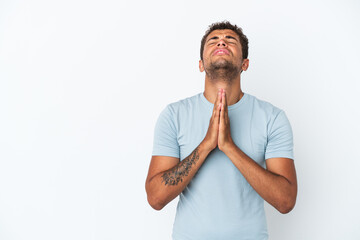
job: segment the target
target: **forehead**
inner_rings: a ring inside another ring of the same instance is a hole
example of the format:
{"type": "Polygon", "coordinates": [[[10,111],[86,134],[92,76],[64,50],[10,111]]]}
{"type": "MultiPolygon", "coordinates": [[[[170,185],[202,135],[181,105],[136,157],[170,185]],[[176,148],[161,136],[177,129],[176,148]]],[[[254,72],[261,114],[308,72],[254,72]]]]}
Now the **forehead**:
{"type": "Polygon", "coordinates": [[[210,33],[207,37],[207,39],[209,39],[216,36],[220,37],[221,36],[231,36],[237,39],[238,41],[239,39],[239,38],[237,34],[233,31],[229,29],[222,29],[220,30],[215,30],[210,33]]]}

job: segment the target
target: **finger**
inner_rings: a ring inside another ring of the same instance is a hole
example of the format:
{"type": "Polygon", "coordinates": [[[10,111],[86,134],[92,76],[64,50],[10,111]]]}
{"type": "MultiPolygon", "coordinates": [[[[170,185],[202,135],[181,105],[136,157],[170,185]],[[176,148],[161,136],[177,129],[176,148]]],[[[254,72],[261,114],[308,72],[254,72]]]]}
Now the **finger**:
{"type": "Polygon", "coordinates": [[[222,107],[221,111],[226,111],[227,106],[226,103],[227,105],[226,99],[226,95],[225,90],[223,93],[222,91],[221,98],[222,101],[221,102],[222,107]]]}
{"type": "Polygon", "coordinates": [[[218,94],[218,100],[215,105],[216,106],[217,106],[216,110],[215,119],[215,123],[219,124],[220,122],[221,105],[222,99],[222,94],[223,90],[221,89],[219,89],[218,94]]]}
{"type": "Polygon", "coordinates": [[[218,92],[217,97],[215,103],[217,104],[222,102],[222,95],[221,95],[223,90],[222,89],[218,89],[218,92]]]}
{"type": "Polygon", "coordinates": [[[214,117],[216,113],[219,109],[218,110],[218,105],[221,101],[221,89],[218,90],[218,91],[214,105],[213,111],[213,115],[214,117]]]}
{"type": "Polygon", "coordinates": [[[226,108],[224,99],[225,97],[225,93],[224,91],[221,95],[222,101],[221,105],[220,122],[222,123],[226,123],[224,122],[225,118],[225,108],[226,108]]]}
{"type": "Polygon", "coordinates": [[[225,90],[223,96],[222,100],[224,103],[224,109],[225,119],[229,118],[228,117],[228,106],[226,93],[225,90]]]}
{"type": "Polygon", "coordinates": [[[227,102],[226,93],[224,89],[224,91],[223,94],[224,92],[222,100],[224,103],[227,110],[228,105],[227,107],[227,102]]]}
{"type": "Polygon", "coordinates": [[[221,103],[217,103],[217,105],[215,106],[217,106],[215,114],[215,121],[218,125],[219,124],[221,109],[221,103]]]}
{"type": "Polygon", "coordinates": [[[221,110],[220,112],[221,106],[221,105],[219,102],[218,105],[217,110],[215,114],[215,119],[214,120],[216,124],[219,124],[220,120],[220,116],[221,110]]]}

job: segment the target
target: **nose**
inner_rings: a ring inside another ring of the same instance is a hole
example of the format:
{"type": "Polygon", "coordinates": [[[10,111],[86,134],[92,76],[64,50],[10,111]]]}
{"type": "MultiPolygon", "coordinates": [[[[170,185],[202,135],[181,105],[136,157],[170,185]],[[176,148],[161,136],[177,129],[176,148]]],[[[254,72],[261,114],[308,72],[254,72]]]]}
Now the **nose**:
{"type": "Polygon", "coordinates": [[[222,39],[221,38],[217,44],[218,47],[226,47],[227,46],[226,42],[222,39]]]}

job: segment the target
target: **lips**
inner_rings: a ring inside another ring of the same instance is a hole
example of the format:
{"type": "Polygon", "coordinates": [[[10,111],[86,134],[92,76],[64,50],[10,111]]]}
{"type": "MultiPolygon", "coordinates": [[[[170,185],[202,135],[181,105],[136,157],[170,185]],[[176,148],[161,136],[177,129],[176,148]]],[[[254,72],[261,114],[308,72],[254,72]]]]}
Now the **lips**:
{"type": "Polygon", "coordinates": [[[216,49],[213,54],[214,55],[229,55],[229,51],[226,49],[220,48],[222,49],[216,49]]]}

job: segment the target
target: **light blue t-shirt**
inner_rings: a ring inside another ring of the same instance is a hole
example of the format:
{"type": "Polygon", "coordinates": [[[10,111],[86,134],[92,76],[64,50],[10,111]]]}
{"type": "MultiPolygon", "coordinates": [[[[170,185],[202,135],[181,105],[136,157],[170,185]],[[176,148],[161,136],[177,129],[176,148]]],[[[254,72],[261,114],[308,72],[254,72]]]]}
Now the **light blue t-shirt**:
{"type": "MultiPolygon", "coordinates": [[[[216,147],[208,156],[192,180],[180,195],[172,234],[173,240],[251,240],[249,239],[260,240],[268,239],[267,226],[264,208],[264,201],[249,184],[240,172],[223,152],[216,147]]],[[[243,97],[236,103],[228,107],[228,113],[230,121],[231,135],[234,142],[241,150],[265,169],[265,160],[274,157],[293,158],[293,138],[291,126],[284,112],[280,109],[245,92],[243,97]]],[[[203,140],[207,132],[214,105],[205,98],[202,92],[193,96],[168,105],[161,113],[155,126],[153,151],[151,155],[176,157],[183,161],[203,140]]]]}

